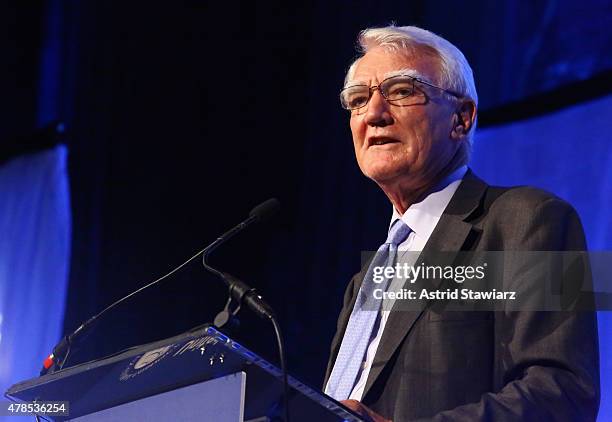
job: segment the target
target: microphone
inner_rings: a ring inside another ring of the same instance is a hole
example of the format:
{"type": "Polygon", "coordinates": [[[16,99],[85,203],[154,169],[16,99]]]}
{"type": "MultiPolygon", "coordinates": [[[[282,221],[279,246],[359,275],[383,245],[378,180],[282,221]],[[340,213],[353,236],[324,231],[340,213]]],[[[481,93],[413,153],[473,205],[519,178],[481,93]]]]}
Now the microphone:
{"type": "Polygon", "coordinates": [[[273,216],[279,211],[280,207],[280,202],[276,198],[272,198],[267,200],[253,208],[249,214],[249,218],[255,218],[257,222],[262,222],[268,219],[273,216]]]}
{"type": "Polygon", "coordinates": [[[276,198],[272,198],[258,205],[251,210],[249,214],[249,217],[223,234],[203,250],[203,265],[208,270],[222,278],[223,278],[222,273],[211,267],[207,263],[207,257],[220,246],[239,233],[254,223],[265,221],[274,215],[280,209],[280,203],[276,198]]]}
{"type": "Polygon", "coordinates": [[[204,255],[204,266],[210,271],[220,276],[230,288],[233,296],[242,300],[259,315],[265,318],[273,317],[273,311],[254,290],[231,275],[219,272],[206,264],[206,257],[213,251],[228,240],[254,223],[265,221],[277,212],[280,207],[278,199],[272,198],[258,205],[251,210],[248,218],[222,235],[205,248],[198,252],[186,261],[165,275],[134,291],[111,304],[95,315],[84,322],[72,333],[63,337],[53,349],[52,353],[44,360],[40,376],[62,369],[70,354],[72,345],[88,331],[101,316],[129,298],[162,281],[201,255],[204,255]]]}
{"type": "Polygon", "coordinates": [[[231,229],[222,235],[204,250],[202,263],[207,270],[221,278],[228,287],[229,291],[230,297],[236,300],[238,304],[245,303],[254,313],[263,318],[273,320],[275,315],[272,309],[256,291],[255,288],[249,286],[245,283],[230,274],[220,271],[209,265],[208,260],[209,255],[220,246],[255,222],[260,222],[268,219],[278,212],[280,205],[278,199],[272,198],[253,208],[249,214],[248,218],[231,229]]]}
{"type": "Polygon", "coordinates": [[[40,372],[41,377],[50,371],[53,372],[58,369],[61,369],[66,361],[68,359],[72,343],[78,338],[79,338],[84,331],[94,324],[98,316],[105,312],[101,312],[101,313],[92,317],[83,323],[72,333],[63,337],[59,343],[54,347],[52,352],[43,362],[43,366],[40,372]]]}
{"type": "Polygon", "coordinates": [[[254,222],[264,221],[274,215],[280,207],[279,201],[273,198],[253,208],[247,219],[225,233],[204,250],[202,262],[205,268],[222,279],[229,289],[229,298],[224,310],[219,313],[213,323],[219,328],[230,324],[244,302],[256,315],[271,322],[275,333],[279,355],[282,377],[282,399],[285,422],[290,422],[288,373],[287,368],[284,344],[280,326],[273,310],[256,291],[256,290],[232,275],[218,270],[210,266],[207,261],[209,254],[254,222]]]}

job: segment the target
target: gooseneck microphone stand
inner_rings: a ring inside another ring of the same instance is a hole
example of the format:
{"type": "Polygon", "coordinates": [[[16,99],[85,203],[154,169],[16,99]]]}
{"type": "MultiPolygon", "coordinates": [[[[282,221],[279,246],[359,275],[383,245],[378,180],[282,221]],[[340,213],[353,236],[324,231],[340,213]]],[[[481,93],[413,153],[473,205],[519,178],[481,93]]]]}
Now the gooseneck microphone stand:
{"type": "Polygon", "coordinates": [[[279,323],[273,310],[258,293],[255,289],[232,275],[212,267],[208,262],[209,255],[227,241],[253,223],[262,221],[270,217],[278,211],[279,205],[277,199],[271,199],[255,207],[251,212],[248,218],[221,236],[204,250],[202,262],[206,269],[220,278],[228,288],[228,300],[223,310],[216,315],[214,325],[220,328],[237,324],[237,315],[244,304],[260,317],[271,322],[274,328],[279,354],[279,358],[282,372],[283,392],[282,396],[285,422],[290,422],[288,401],[289,393],[284,345],[279,323]]]}

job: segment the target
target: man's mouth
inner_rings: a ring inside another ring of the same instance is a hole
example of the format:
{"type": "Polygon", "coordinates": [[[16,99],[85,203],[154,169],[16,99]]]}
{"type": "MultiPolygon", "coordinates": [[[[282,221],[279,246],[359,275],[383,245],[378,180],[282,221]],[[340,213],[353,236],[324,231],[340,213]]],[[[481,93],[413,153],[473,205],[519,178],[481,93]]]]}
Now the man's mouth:
{"type": "Polygon", "coordinates": [[[373,146],[377,146],[389,144],[394,143],[399,143],[399,141],[395,139],[386,137],[373,137],[368,139],[368,147],[373,146]]]}

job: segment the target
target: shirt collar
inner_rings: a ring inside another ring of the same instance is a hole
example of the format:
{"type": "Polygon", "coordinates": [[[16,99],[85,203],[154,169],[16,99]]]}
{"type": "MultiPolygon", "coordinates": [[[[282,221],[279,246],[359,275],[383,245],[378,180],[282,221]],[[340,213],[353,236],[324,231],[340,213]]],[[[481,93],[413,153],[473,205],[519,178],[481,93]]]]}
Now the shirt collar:
{"type": "Polygon", "coordinates": [[[467,166],[462,166],[449,175],[431,190],[431,192],[420,202],[411,205],[401,217],[394,206],[390,226],[399,218],[413,230],[416,236],[421,237],[426,241],[434,230],[441,216],[458,187],[467,170],[467,166]]]}

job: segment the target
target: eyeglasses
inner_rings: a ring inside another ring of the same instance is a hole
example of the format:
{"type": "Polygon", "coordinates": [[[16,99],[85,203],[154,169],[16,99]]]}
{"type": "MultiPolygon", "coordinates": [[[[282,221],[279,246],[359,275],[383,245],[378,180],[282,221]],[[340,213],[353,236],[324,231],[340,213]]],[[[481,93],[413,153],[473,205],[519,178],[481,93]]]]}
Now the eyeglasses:
{"type": "Polygon", "coordinates": [[[366,106],[373,94],[374,90],[379,90],[384,99],[391,104],[399,106],[409,105],[413,103],[413,98],[416,92],[415,83],[416,82],[432,87],[447,93],[457,98],[462,98],[463,96],[454,92],[437,86],[425,81],[406,75],[391,76],[379,83],[379,85],[370,86],[363,84],[352,85],[344,88],[340,93],[340,100],[343,108],[350,110],[355,110],[366,106]]]}

